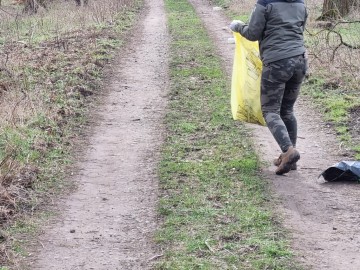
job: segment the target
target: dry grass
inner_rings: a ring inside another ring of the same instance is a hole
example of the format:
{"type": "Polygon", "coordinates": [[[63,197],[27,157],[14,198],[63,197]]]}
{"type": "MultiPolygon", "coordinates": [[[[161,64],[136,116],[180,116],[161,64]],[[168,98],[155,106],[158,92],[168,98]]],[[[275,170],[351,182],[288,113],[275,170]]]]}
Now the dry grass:
{"type": "Polygon", "coordinates": [[[314,6],[309,6],[311,16],[307,26],[306,41],[310,58],[310,66],[313,74],[325,78],[326,83],[333,89],[339,88],[345,90],[356,90],[360,89],[360,33],[358,29],[360,28],[360,13],[354,10],[345,21],[329,22],[315,21],[320,14],[321,9],[316,3],[314,6]]]}
{"type": "Polygon", "coordinates": [[[245,14],[251,12],[252,8],[253,10],[254,4],[256,2],[245,0],[236,0],[234,1],[230,1],[229,5],[229,9],[235,13],[238,14],[245,14]]]}
{"type": "Polygon", "coordinates": [[[108,62],[112,52],[120,43],[119,36],[129,27],[139,0],[89,0],[89,7],[76,7],[74,1],[53,1],[48,10],[40,9],[36,15],[31,16],[21,13],[21,7],[12,5],[5,0],[0,8],[0,252],[0,265],[4,265],[12,255],[8,248],[3,247],[9,242],[1,230],[11,221],[24,214],[30,214],[41,205],[42,197],[51,196],[51,189],[56,189],[57,182],[67,163],[73,142],[79,134],[90,104],[99,92],[99,81],[104,67],[108,62]]]}

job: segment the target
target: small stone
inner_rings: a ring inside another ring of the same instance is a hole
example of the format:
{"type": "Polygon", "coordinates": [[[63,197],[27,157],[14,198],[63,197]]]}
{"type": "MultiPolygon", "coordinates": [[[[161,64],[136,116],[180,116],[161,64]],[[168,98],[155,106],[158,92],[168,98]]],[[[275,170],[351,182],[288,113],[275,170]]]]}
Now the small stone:
{"type": "Polygon", "coordinates": [[[71,233],[75,233],[75,229],[71,229],[70,232],[71,233]]]}
{"type": "Polygon", "coordinates": [[[228,38],[227,43],[231,44],[235,44],[235,38],[228,38]]]}

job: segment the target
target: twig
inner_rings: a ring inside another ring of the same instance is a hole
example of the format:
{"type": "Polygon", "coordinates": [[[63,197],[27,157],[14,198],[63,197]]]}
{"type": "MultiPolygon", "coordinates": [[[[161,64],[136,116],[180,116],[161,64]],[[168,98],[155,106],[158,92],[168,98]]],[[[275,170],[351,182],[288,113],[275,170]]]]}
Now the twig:
{"type": "Polygon", "coordinates": [[[10,257],[6,249],[5,248],[5,252],[4,250],[6,256],[9,261],[10,261],[10,257]]]}
{"type": "Polygon", "coordinates": [[[3,182],[10,173],[13,164],[14,158],[13,158],[16,152],[16,149],[13,148],[12,152],[6,157],[5,158],[6,160],[1,161],[4,162],[4,163],[1,163],[1,167],[8,159],[10,159],[10,164],[8,164],[8,168],[6,172],[4,173],[3,174],[1,178],[1,182],[3,182]],[[11,156],[12,158],[11,160],[10,158],[11,156]]]}
{"type": "Polygon", "coordinates": [[[0,72],[3,71],[5,71],[11,79],[13,77],[15,76],[9,71],[11,70],[9,70],[5,67],[0,67],[0,72]]]}
{"type": "Polygon", "coordinates": [[[344,142],[341,142],[339,145],[339,151],[342,151],[342,149],[344,142]]]}
{"type": "Polygon", "coordinates": [[[29,45],[24,41],[22,41],[18,40],[17,42],[26,46],[29,45]]]}
{"type": "Polygon", "coordinates": [[[156,255],[152,257],[149,259],[148,260],[148,261],[152,261],[157,259],[165,255],[163,254],[159,254],[157,255],[156,255]]]}
{"type": "Polygon", "coordinates": [[[13,14],[15,13],[11,13],[7,11],[0,7],[0,11],[2,11],[7,14],[13,16],[17,16],[18,14],[19,13],[13,14]]]}
{"type": "Polygon", "coordinates": [[[10,157],[12,157],[15,151],[15,149],[13,149],[12,152],[7,155],[2,159],[4,160],[1,160],[0,165],[0,169],[10,157]]]}
{"type": "Polygon", "coordinates": [[[339,24],[347,24],[356,23],[360,23],[360,20],[356,21],[338,21],[334,26],[334,27],[338,25],[339,24]]]}
{"type": "Polygon", "coordinates": [[[205,242],[204,242],[207,248],[213,253],[214,253],[214,251],[211,247],[207,242],[209,240],[205,240],[205,242]]]}
{"type": "Polygon", "coordinates": [[[301,167],[301,169],[308,169],[313,170],[311,169],[316,170],[320,168],[312,167],[301,167]]]}
{"type": "Polygon", "coordinates": [[[225,248],[224,251],[227,252],[232,255],[235,256],[235,254],[229,250],[225,248]]]}
{"type": "Polygon", "coordinates": [[[338,35],[340,39],[340,43],[336,49],[342,45],[343,45],[349,48],[354,49],[360,49],[360,45],[354,46],[348,43],[343,41],[343,39],[342,35],[338,32],[334,30],[328,30],[329,32],[327,36],[329,37],[330,33],[334,33],[338,35]]]}
{"type": "Polygon", "coordinates": [[[41,241],[38,241],[41,245],[44,249],[45,247],[41,241]]]}
{"type": "Polygon", "coordinates": [[[23,94],[23,95],[22,99],[17,102],[13,108],[11,114],[11,120],[15,127],[16,126],[17,126],[15,122],[15,112],[17,108],[23,100],[24,101],[27,97],[27,96],[25,92],[23,91],[20,92],[23,94]]]}

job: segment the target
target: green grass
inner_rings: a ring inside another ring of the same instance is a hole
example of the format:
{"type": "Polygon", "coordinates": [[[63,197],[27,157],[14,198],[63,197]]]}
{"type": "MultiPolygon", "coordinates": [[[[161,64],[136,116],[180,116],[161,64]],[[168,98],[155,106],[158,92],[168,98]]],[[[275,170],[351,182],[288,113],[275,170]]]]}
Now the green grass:
{"type": "Polygon", "coordinates": [[[343,41],[350,45],[355,47],[359,47],[360,45],[360,35],[359,31],[360,23],[358,20],[356,23],[343,24],[339,24],[335,29],[342,37],[343,41]]]}
{"type": "Polygon", "coordinates": [[[302,91],[303,95],[309,96],[321,110],[325,121],[327,121],[333,125],[340,141],[355,152],[355,158],[360,160],[360,147],[356,145],[354,139],[350,133],[351,118],[350,112],[352,108],[356,108],[360,106],[359,94],[355,92],[346,92],[340,88],[336,89],[325,87],[325,81],[319,77],[314,76],[304,83],[302,91]]]}
{"type": "Polygon", "coordinates": [[[163,156],[160,166],[160,186],[162,194],[159,204],[159,212],[164,222],[155,237],[165,254],[156,265],[156,269],[299,269],[294,261],[282,228],[277,225],[276,218],[270,210],[273,204],[270,200],[266,184],[258,175],[259,161],[254,151],[249,132],[241,123],[232,121],[230,109],[230,86],[222,69],[214,48],[199,19],[187,1],[166,0],[166,6],[169,22],[169,28],[172,38],[170,71],[171,85],[169,111],[166,118],[168,136],[163,151],[163,156]]]}

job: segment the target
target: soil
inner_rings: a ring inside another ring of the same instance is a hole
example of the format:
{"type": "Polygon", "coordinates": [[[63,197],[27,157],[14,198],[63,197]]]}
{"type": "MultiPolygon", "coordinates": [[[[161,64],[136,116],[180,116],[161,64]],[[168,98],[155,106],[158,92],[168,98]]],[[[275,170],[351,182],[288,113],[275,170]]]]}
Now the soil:
{"type": "MultiPolygon", "coordinates": [[[[89,138],[87,151],[79,165],[80,171],[74,176],[79,188],[61,203],[61,216],[47,227],[39,242],[39,250],[29,268],[34,269],[75,269],[150,269],[153,260],[162,254],[152,240],[157,224],[155,209],[157,200],[157,178],[156,171],[163,134],[162,122],[167,101],[166,97],[168,85],[167,64],[168,37],[163,1],[146,0],[146,10],[125,50],[121,52],[113,67],[114,71],[107,87],[108,94],[98,112],[92,134],[89,138]]],[[[272,192],[278,200],[277,211],[283,219],[284,227],[290,232],[291,242],[298,259],[308,269],[322,269],[339,270],[360,269],[360,215],[360,185],[353,183],[327,183],[319,176],[321,172],[338,161],[346,160],[347,151],[336,140],[335,134],[306,99],[302,97],[296,107],[299,127],[299,140],[297,146],[301,154],[298,169],[283,176],[276,176],[271,161],[281,153],[266,127],[247,125],[254,133],[254,142],[264,163],[262,174],[269,181],[272,192]]],[[[229,21],[222,11],[214,10],[207,0],[190,0],[211,36],[230,80],[233,60],[234,44],[229,44],[228,39],[231,35],[227,28],[229,21]]]]}

